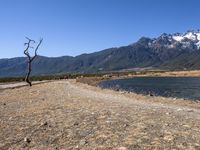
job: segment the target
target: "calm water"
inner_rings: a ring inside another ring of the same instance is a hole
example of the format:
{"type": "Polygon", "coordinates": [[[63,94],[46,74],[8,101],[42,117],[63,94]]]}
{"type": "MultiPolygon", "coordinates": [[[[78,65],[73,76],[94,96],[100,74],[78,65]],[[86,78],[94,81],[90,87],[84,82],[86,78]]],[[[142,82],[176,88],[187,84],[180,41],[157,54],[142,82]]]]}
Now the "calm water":
{"type": "Polygon", "coordinates": [[[108,88],[124,90],[134,92],[141,94],[150,94],[168,97],[186,98],[187,99],[200,100],[200,77],[134,77],[136,78],[123,79],[113,80],[109,80],[100,82],[99,86],[104,88],[108,88]]]}

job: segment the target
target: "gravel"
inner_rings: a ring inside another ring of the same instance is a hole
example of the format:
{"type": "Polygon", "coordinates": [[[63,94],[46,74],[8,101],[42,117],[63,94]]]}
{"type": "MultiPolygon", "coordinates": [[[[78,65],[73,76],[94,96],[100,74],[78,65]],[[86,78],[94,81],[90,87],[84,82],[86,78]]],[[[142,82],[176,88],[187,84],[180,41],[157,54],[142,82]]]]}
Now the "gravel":
{"type": "Polygon", "coordinates": [[[102,89],[84,84],[78,83],[74,80],[63,80],[46,83],[38,84],[31,87],[26,86],[12,89],[6,89],[0,92],[0,149],[11,149],[15,150],[20,149],[67,149],[84,149],[88,150],[93,149],[104,150],[148,149],[200,149],[200,104],[185,100],[178,99],[174,100],[169,98],[150,96],[145,96],[134,94],[102,89]]]}

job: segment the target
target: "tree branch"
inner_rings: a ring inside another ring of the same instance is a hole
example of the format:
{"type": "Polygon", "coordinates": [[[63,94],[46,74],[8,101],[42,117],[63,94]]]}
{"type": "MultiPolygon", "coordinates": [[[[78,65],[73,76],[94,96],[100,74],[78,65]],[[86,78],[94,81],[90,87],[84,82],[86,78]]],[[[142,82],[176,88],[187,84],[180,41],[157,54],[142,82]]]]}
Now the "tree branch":
{"type": "Polygon", "coordinates": [[[42,38],[41,38],[36,48],[35,49],[35,54],[31,59],[31,61],[33,61],[37,55],[38,48],[39,48],[43,40],[42,38]]]}
{"type": "Polygon", "coordinates": [[[28,58],[28,72],[26,76],[25,80],[31,87],[32,85],[32,84],[30,80],[29,79],[32,69],[31,65],[32,61],[36,58],[38,49],[40,46],[43,40],[42,37],[40,40],[36,48],[34,49],[34,47],[31,46],[31,41],[34,45],[35,43],[35,41],[27,37],[25,38],[29,41],[26,43],[24,43],[24,47],[25,45],[26,47],[24,51],[24,53],[28,58]],[[30,55],[28,50],[31,48],[32,50],[33,48],[35,53],[36,54],[32,57],[30,56],[32,55],[30,55]]]}

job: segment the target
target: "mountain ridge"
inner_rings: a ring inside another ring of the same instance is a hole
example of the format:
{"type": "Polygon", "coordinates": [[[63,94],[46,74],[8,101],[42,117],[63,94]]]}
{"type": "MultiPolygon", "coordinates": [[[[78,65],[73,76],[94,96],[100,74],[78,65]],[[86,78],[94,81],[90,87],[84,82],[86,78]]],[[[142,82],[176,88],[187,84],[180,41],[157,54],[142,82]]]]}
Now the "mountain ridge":
{"type": "MultiPolygon", "coordinates": [[[[38,56],[33,63],[33,70],[32,75],[45,75],[67,73],[91,73],[113,71],[117,71],[125,69],[136,68],[144,68],[149,67],[159,69],[200,69],[200,30],[191,30],[184,33],[180,33],[168,34],[164,33],[158,37],[154,38],[142,37],[136,42],[127,46],[115,47],[106,49],[101,51],[95,52],[88,54],[83,54],[76,56],[68,56],[52,57],[38,56]]],[[[27,66],[25,57],[15,57],[17,58],[4,59],[0,59],[0,77],[23,76],[25,75],[27,66]]]]}

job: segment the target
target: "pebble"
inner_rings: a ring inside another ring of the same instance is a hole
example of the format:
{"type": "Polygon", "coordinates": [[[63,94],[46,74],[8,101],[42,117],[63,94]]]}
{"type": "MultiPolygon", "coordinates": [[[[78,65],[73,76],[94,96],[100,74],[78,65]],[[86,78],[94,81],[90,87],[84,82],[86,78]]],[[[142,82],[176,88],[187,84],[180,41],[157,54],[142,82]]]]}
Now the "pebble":
{"type": "Polygon", "coordinates": [[[123,127],[128,127],[129,125],[128,124],[124,124],[123,127]]]}
{"type": "Polygon", "coordinates": [[[84,139],[82,139],[79,144],[82,145],[84,145],[88,142],[84,139]]]}
{"type": "Polygon", "coordinates": [[[40,125],[44,126],[49,125],[47,124],[49,123],[45,122],[40,125]]]}
{"type": "Polygon", "coordinates": [[[150,97],[155,96],[153,94],[149,94],[149,96],[152,96],[150,97]]]}
{"type": "Polygon", "coordinates": [[[171,113],[167,112],[166,115],[169,115],[171,113]]]}
{"type": "Polygon", "coordinates": [[[169,126],[170,125],[166,123],[165,126],[169,126]]]}
{"type": "Polygon", "coordinates": [[[24,140],[24,142],[30,143],[31,141],[29,138],[25,137],[24,140]]]}
{"type": "Polygon", "coordinates": [[[72,125],[77,126],[80,124],[77,122],[76,122],[72,125]]]}
{"type": "Polygon", "coordinates": [[[189,110],[186,112],[194,112],[194,110],[189,110]]]}
{"type": "Polygon", "coordinates": [[[167,135],[166,137],[165,135],[163,139],[167,141],[172,141],[174,139],[172,135],[167,135]]]}
{"type": "Polygon", "coordinates": [[[85,137],[89,135],[90,133],[90,131],[86,131],[88,130],[84,131],[81,131],[80,134],[81,137],[85,137]]]}
{"type": "Polygon", "coordinates": [[[191,128],[189,125],[185,124],[182,126],[186,128],[191,128]]]}
{"type": "Polygon", "coordinates": [[[127,150],[127,148],[125,147],[120,147],[116,150],[127,150]]]}

